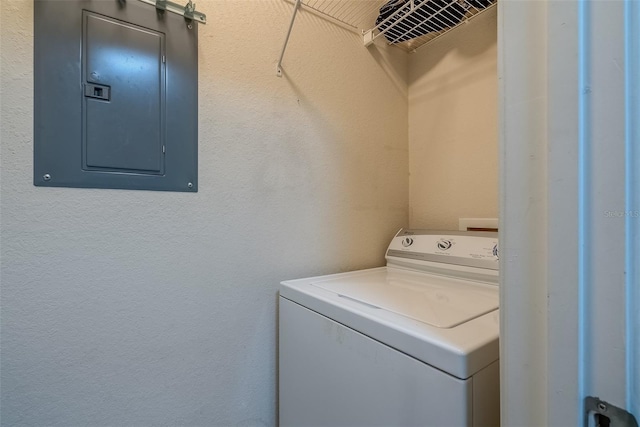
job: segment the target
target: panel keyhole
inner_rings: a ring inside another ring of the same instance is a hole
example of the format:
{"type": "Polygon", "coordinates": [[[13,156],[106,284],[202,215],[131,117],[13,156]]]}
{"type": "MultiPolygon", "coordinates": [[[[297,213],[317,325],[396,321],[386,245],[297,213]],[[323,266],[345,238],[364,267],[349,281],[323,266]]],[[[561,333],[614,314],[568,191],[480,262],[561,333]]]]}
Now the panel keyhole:
{"type": "Polygon", "coordinates": [[[98,97],[102,97],[103,95],[103,89],[98,87],[94,87],[94,96],[98,97]]]}

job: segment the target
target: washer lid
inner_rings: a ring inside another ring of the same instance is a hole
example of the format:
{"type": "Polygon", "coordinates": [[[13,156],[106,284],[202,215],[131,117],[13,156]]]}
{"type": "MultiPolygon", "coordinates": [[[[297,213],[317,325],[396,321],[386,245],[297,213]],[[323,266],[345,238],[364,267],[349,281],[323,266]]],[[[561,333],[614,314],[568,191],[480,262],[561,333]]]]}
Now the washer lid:
{"type": "Polygon", "coordinates": [[[440,328],[451,328],[498,309],[499,300],[498,289],[494,286],[453,278],[399,270],[383,269],[369,274],[344,278],[320,278],[310,283],[314,286],[336,293],[341,297],[416,320],[440,328]]]}

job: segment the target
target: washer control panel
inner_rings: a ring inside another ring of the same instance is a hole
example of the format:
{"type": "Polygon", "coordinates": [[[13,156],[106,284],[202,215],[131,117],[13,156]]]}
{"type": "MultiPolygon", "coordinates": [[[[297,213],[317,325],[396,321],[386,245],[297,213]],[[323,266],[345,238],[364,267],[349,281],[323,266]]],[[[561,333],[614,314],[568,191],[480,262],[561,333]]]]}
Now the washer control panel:
{"type": "Polygon", "coordinates": [[[492,269],[497,271],[499,256],[497,232],[480,232],[440,231],[403,229],[394,237],[387,251],[387,258],[391,257],[444,263],[492,269]]]}

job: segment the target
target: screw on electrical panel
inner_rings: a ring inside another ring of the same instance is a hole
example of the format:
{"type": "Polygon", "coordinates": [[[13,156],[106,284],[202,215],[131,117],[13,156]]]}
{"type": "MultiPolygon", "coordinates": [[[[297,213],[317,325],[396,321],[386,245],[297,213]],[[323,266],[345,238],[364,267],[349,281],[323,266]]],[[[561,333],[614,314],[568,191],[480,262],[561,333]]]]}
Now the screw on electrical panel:
{"type": "Polygon", "coordinates": [[[192,25],[191,23],[187,25],[187,28],[191,30],[192,28],[193,30],[193,23],[192,25]]]}
{"type": "Polygon", "coordinates": [[[188,188],[193,188],[193,183],[189,182],[188,184],[188,188]]]}
{"type": "Polygon", "coordinates": [[[43,178],[45,181],[49,181],[51,178],[50,174],[45,174],[44,176],[43,174],[43,178]]]}
{"type": "Polygon", "coordinates": [[[602,402],[601,402],[597,404],[598,409],[602,412],[605,412],[607,410],[607,406],[602,402]]]}

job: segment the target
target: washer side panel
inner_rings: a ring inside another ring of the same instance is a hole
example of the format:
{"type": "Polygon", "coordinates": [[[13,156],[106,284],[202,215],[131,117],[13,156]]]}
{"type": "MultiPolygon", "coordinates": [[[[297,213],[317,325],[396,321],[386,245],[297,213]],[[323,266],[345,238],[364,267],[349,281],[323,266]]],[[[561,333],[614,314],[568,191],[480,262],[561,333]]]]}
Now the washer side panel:
{"type": "Polygon", "coordinates": [[[280,296],[279,372],[280,426],[416,426],[471,425],[472,386],[470,380],[460,380],[408,356],[287,299],[280,296]]]}

